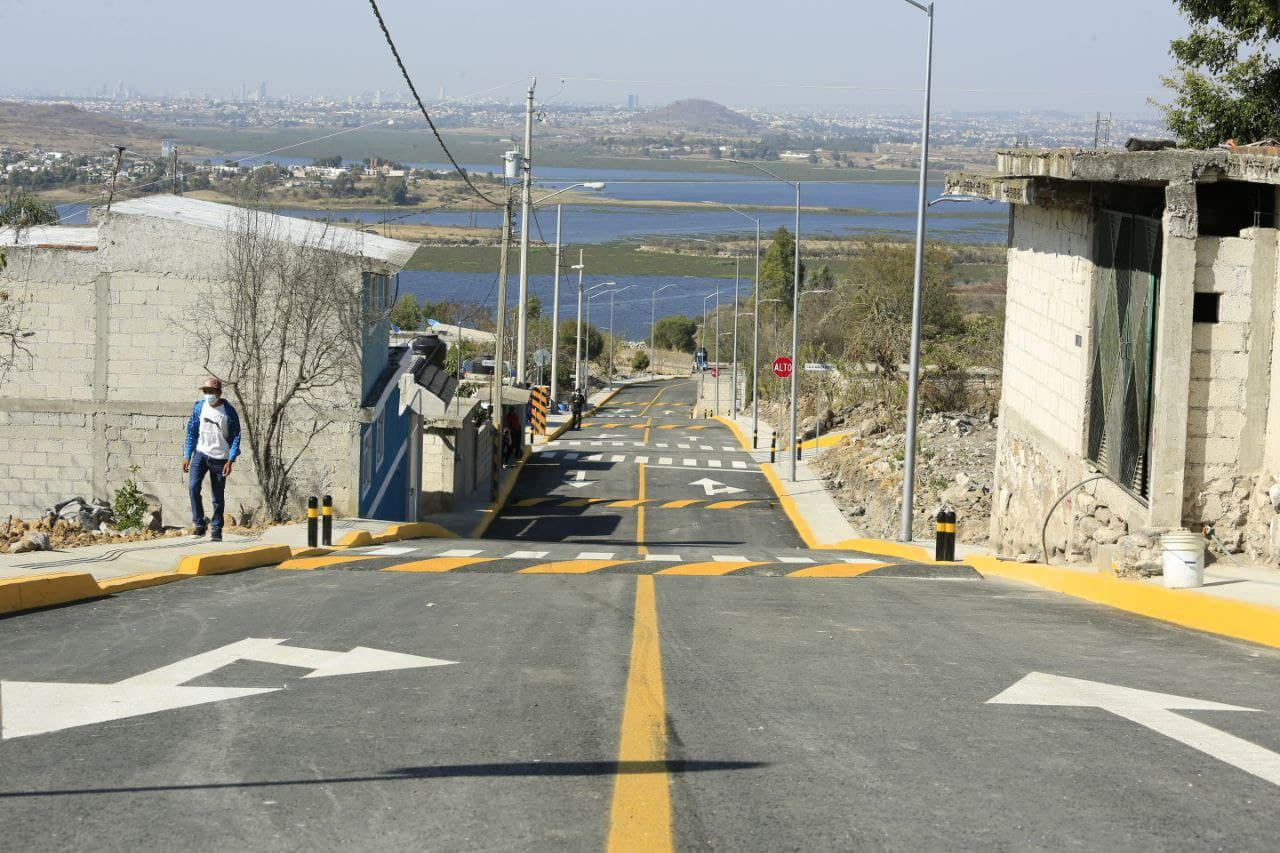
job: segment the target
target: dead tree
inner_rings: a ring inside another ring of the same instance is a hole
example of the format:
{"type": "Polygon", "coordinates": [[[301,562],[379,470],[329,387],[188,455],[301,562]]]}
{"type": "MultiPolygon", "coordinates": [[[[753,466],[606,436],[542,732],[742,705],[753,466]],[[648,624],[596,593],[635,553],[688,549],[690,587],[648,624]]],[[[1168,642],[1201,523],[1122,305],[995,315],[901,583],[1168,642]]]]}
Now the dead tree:
{"type": "Polygon", "coordinates": [[[204,292],[183,324],[197,345],[206,371],[221,378],[240,414],[243,444],[253,461],[263,507],[269,520],[284,521],[290,514],[294,470],[321,432],[348,419],[359,404],[362,348],[367,335],[381,318],[365,305],[355,234],[316,223],[300,239],[297,233],[286,233],[286,220],[251,206],[241,206],[230,216],[225,247],[225,282],[204,292]]]}

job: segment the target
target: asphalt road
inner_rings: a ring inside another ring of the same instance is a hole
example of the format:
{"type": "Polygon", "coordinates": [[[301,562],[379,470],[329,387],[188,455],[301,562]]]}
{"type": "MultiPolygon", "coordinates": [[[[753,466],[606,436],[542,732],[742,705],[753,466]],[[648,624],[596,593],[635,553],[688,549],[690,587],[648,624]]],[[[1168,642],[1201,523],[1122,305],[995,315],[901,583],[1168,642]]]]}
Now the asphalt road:
{"type": "Polygon", "coordinates": [[[623,388],[583,424],[582,430],[569,432],[532,455],[504,511],[488,530],[486,538],[545,542],[608,543],[645,549],[654,546],[722,547],[745,545],[794,548],[804,547],[762,472],[731,431],[718,421],[691,417],[697,390],[693,379],[634,384],[623,388]]]}
{"type": "MultiPolygon", "coordinates": [[[[682,513],[647,504],[642,537],[635,509],[601,501],[572,513],[511,514],[501,524],[537,524],[548,539],[419,541],[355,550],[339,562],[313,561],[132,591],[111,598],[0,619],[0,842],[6,850],[318,850],[887,849],[1273,850],[1280,825],[1280,652],[1201,634],[962,570],[930,569],[849,552],[809,552],[758,531],[775,513],[707,509],[685,533],[652,520],[682,513]],[[582,516],[616,532],[599,536],[574,532],[582,516]],[[1116,694],[1089,681],[1180,697],[1116,694]],[[1201,699],[1253,710],[1194,708],[1201,699]]],[[[643,463],[607,463],[599,478],[620,501],[643,463]]],[[[684,469],[659,489],[686,489],[684,469]]],[[[526,483],[523,500],[548,496],[526,483]]]]}

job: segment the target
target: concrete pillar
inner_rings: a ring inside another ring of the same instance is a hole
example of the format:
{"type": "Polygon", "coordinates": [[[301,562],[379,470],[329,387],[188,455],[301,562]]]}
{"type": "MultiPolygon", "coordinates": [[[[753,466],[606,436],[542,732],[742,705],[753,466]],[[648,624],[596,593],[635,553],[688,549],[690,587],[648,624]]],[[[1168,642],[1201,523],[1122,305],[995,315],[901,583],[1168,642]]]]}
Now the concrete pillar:
{"type": "Polygon", "coordinates": [[[1237,469],[1241,474],[1252,475],[1263,466],[1269,408],[1275,315],[1275,292],[1277,265],[1277,251],[1276,230],[1256,227],[1244,233],[1253,240],[1253,256],[1250,273],[1251,310],[1248,341],[1248,372],[1244,402],[1245,425],[1241,433],[1237,469]]]}
{"type": "Polygon", "coordinates": [[[1156,318],[1156,348],[1153,372],[1153,391],[1149,489],[1149,523],[1155,527],[1180,527],[1182,523],[1191,368],[1194,286],[1198,229],[1198,213],[1195,181],[1182,179],[1166,186],[1166,205],[1162,220],[1163,246],[1156,318]]]}
{"type": "MultiPolygon", "coordinates": [[[[1266,438],[1263,465],[1267,471],[1275,475],[1280,475],[1280,369],[1276,368],[1280,360],[1280,281],[1274,276],[1270,283],[1272,302],[1272,340],[1270,349],[1267,355],[1270,375],[1269,380],[1266,438]]],[[[1273,251],[1277,249],[1280,242],[1280,230],[1272,234],[1273,251]]],[[[1275,272],[1280,277],[1280,269],[1275,272]]],[[[1258,280],[1255,275],[1255,287],[1258,280]]]]}

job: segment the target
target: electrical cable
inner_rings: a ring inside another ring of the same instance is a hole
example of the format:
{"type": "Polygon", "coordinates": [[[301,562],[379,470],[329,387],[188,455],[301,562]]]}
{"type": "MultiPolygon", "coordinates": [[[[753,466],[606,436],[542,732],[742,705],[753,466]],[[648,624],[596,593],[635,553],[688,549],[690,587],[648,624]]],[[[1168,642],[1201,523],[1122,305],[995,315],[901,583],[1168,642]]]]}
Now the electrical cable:
{"type": "Polygon", "coordinates": [[[495,207],[503,207],[500,203],[491,198],[480,190],[472,183],[468,174],[458,163],[446,145],[423,103],[394,43],[375,0],[368,0],[394,58],[408,87],[424,118],[427,122],[440,146],[454,168],[468,186],[476,195],[495,207]]]}

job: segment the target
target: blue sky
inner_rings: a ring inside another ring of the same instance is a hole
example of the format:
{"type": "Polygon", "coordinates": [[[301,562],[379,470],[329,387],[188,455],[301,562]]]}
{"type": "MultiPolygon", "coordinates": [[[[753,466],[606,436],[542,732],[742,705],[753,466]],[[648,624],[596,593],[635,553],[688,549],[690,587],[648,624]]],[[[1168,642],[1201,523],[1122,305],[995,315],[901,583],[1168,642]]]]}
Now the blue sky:
{"type": "MultiPolygon", "coordinates": [[[[380,0],[380,4],[421,91],[432,98],[443,88],[452,97],[492,88],[492,96],[518,99],[530,76],[538,75],[540,96],[578,103],[618,103],[634,92],[646,106],[684,97],[706,97],[732,105],[774,108],[915,111],[922,78],[925,16],[902,0],[814,0],[711,2],[704,0],[544,0],[531,6],[513,2],[468,3],[380,0]]],[[[0,30],[5,36],[3,91],[83,94],[86,89],[121,80],[144,92],[206,91],[220,96],[264,80],[271,95],[355,94],[376,89],[399,90],[399,80],[366,0],[220,0],[200,4],[155,0],[0,0],[0,30]]],[[[937,0],[935,87],[939,111],[1004,110],[1112,111],[1127,116],[1147,114],[1147,99],[1164,97],[1159,78],[1170,69],[1168,42],[1186,28],[1169,0],[937,0]]]]}

